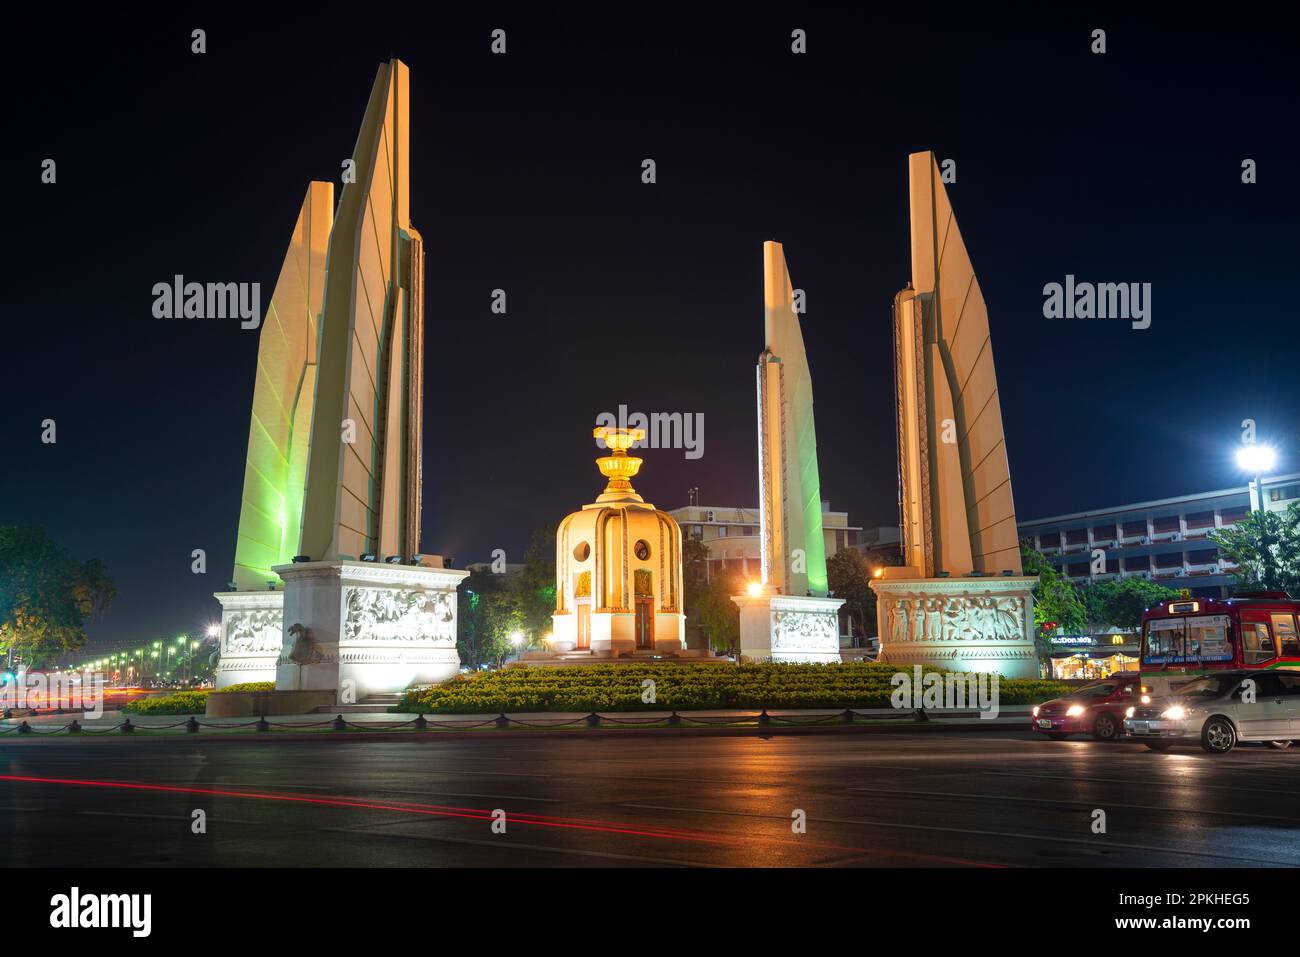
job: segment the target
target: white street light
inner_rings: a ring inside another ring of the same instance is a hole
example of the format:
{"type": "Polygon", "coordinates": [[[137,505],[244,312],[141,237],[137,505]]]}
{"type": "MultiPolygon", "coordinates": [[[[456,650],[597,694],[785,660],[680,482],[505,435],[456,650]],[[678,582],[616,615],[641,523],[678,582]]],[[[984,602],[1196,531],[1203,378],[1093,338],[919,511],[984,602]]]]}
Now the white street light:
{"type": "Polygon", "coordinates": [[[1259,512],[1265,511],[1263,476],[1274,468],[1277,456],[1275,451],[1271,446],[1251,444],[1241,446],[1237,453],[1237,465],[1244,471],[1255,476],[1254,485],[1259,512]]]}
{"type": "Polygon", "coordinates": [[[1237,453],[1237,464],[1243,471],[1255,474],[1259,474],[1271,471],[1276,463],[1276,452],[1272,447],[1265,445],[1252,445],[1242,446],[1237,453]]]}

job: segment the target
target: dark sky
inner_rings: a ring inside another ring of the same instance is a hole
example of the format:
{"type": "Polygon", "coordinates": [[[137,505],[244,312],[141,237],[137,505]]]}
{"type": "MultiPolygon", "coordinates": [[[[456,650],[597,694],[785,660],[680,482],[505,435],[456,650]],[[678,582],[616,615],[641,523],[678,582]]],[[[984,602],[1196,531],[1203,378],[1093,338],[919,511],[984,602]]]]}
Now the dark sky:
{"type": "Polygon", "coordinates": [[[1295,302],[1300,173],[1291,33],[1262,19],[1048,13],[999,21],[987,5],[924,19],[879,19],[860,11],[707,12],[639,4],[587,15],[396,13],[381,3],[288,20],[271,13],[71,18],[48,4],[10,19],[0,64],[6,97],[3,404],[0,522],[42,525],[79,556],[105,560],[121,596],[91,632],[96,644],[157,638],[211,621],[232,565],[258,338],[232,321],[153,319],[151,286],[178,273],[197,281],[259,281],[268,302],[307,181],[336,178],[353,146],[377,64],[398,55],[412,72],[412,218],[427,242],[424,550],[477,561],[499,546],[520,559],[531,528],[554,523],[602,489],[589,430],[602,410],[703,412],[704,457],[650,449],[637,488],[660,507],[678,507],[696,485],[707,504],[757,504],[753,366],[762,345],[761,241],[783,241],[795,284],[808,292],[804,331],[814,381],[823,495],[867,527],[897,521],[890,302],[909,275],[906,156],[926,148],[958,163],[950,195],[988,304],[1017,509],[1020,519],[1237,484],[1231,453],[1247,416],[1284,450],[1283,468],[1300,468],[1295,302]],[[1095,282],[1152,282],[1153,325],[1142,332],[1119,320],[1044,320],[1042,286],[1070,274],[1095,282]],[[507,56],[488,53],[492,28],[507,29],[507,56]],[[207,549],[209,574],[191,575],[191,549],[207,549]],[[488,311],[495,287],[508,290],[508,315],[488,311]],[[208,53],[190,54],[192,28],[207,29],[208,53]],[[790,53],[792,28],[808,31],[808,54],[790,53]],[[1107,29],[1107,54],[1088,52],[1093,28],[1107,29]],[[1259,183],[1241,184],[1242,159],[1257,160],[1259,183]],[[58,161],[56,185],[39,182],[44,157],[58,161]],[[57,445],[39,442],[44,418],[57,420],[57,445]],[[640,183],[643,158],[656,159],[658,183],[640,183]]]}

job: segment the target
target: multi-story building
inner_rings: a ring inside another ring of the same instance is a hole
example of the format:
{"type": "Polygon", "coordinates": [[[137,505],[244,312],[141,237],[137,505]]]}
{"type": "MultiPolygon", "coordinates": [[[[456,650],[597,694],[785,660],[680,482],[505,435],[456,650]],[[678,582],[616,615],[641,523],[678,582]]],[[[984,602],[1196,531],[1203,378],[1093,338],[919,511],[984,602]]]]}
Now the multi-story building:
{"type": "MultiPolygon", "coordinates": [[[[668,511],[682,528],[684,538],[703,542],[709,549],[708,571],[710,575],[721,573],[738,573],[743,577],[757,579],[761,574],[760,512],[758,508],[689,505],[668,511]]],[[[845,548],[857,548],[880,540],[882,534],[897,541],[897,529],[865,529],[850,524],[848,513],[831,510],[829,502],[822,502],[822,520],[826,559],[845,548]]]]}
{"type": "MultiPolygon", "coordinates": [[[[1018,523],[1020,538],[1027,539],[1073,582],[1082,584],[1136,575],[1205,597],[1227,597],[1229,586],[1234,583],[1236,566],[1223,557],[1208,536],[1212,530],[1230,527],[1249,514],[1257,495],[1251,485],[1074,513],[1018,523]]],[[[1263,490],[1264,508],[1282,511],[1300,496],[1300,472],[1264,479],[1263,490]]]]}
{"type": "MultiPolygon", "coordinates": [[[[1019,523],[1019,534],[1047,557],[1071,581],[1079,585],[1137,576],[1204,597],[1226,597],[1235,580],[1236,566],[1221,555],[1208,536],[1212,531],[1233,526],[1259,504],[1253,481],[1251,485],[1074,513],[1019,523]]],[[[1055,651],[1050,655],[1053,678],[1098,678],[1118,670],[1137,670],[1139,662],[1139,636],[1133,631],[1106,627],[1091,635],[1056,635],[1051,638],[1055,651]]],[[[1262,482],[1264,508],[1282,511],[1300,496],[1300,472],[1266,479],[1262,482]]]]}

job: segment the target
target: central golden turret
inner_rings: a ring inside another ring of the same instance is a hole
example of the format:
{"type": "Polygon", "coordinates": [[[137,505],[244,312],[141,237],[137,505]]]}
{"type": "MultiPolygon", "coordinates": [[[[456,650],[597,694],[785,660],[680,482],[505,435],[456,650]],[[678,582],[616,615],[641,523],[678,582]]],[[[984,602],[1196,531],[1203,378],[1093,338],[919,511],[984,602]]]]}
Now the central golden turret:
{"type": "Polygon", "coordinates": [[[638,472],[643,462],[641,458],[627,455],[627,450],[646,438],[645,429],[597,427],[593,431],[593,437],[604,442],[605,447],[613,454],[597,458],[597,464],[602,474],[609,480],[604,493],[596,501],[624,500],[643,501],[633,488],[630,481],[638,472]]]}

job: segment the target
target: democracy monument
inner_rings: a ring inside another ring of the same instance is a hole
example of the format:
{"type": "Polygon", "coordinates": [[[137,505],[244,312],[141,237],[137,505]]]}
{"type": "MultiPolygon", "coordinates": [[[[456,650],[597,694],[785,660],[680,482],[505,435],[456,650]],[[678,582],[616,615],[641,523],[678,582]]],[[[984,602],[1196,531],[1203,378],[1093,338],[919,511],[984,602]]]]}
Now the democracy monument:
{"type": "Polygon", "coordinates": [[[222,606],[221,651],[215,686],[274,680],[277,690],[363,695],[399,692],[412,684],[446,681],[460,670],[456,645],[456,587],[468,572],[443,568],[441,557],[420,555],[424,257],[421,237],[409,219],[409,72],[395,59],[378,69],[353,155],[355,178],[345,183],[335,211],[332,183],[310,182],[261,331],[232,589],[215,596],[222,606]]]}
{"type": "MultiPolygon", "coordinates": [[[[231,589],[214,595],[223,609],[216,687],[273,680],[276,691],[315,695],[313,706],[395,693],[457,675],[457,587],[468,574],[420,551],[424,320],[424,251],[409,214],[409,72],[397,59],[379,67],[337,208],[331,183],[309,183],[261,330],[231,589]]],[[[893,314],[903,566],[884,569],[876,580],[882,661],[1024,677],[1038,674],[1032,632],[1034,577],[1022,574],[987,312],[932,153],[910,156],[912,282],[895,296],[893,314]]],[[[741,661],[839,662],[838,598],[828,593],[812,384],[793,287],[782,244],[763,243],[764,346],[756,368],[761,577],[737,596],[741,661]]],[[[628,453],[646,438],[637,428],[596,428],[605,491],[557,525],[554,633],[527,660],[555,665],[602,659],[721,659],[685,646],[681,528],[631,487],[643,460],[628,453]]]]}
{"type": "Polygon", "coordinates": [[[1038,677],[1038,667],[1033,638],[1033,588],[1038,578],[1023,575],[986,307],[933,154],[924,152],[909,156],[912,279],[894,299],[894,340],[903,566],[886,568],[870,585],[876,593],[881,660],[904,666],[931,664],[955,671],[997,672],[1006,677],[1038,677]]]}
{"type": "Polygon", "coordinates": [[[742,661],[813,662],[840,662],[838,610],[845,600],[828,596],[827,575],[811,378],[783,246],[771,240],[763,244],[765,348],[757,364],[758,469],[760,501],[761,581],[732,599],[740,611],[740,652],[742,661]]]}

